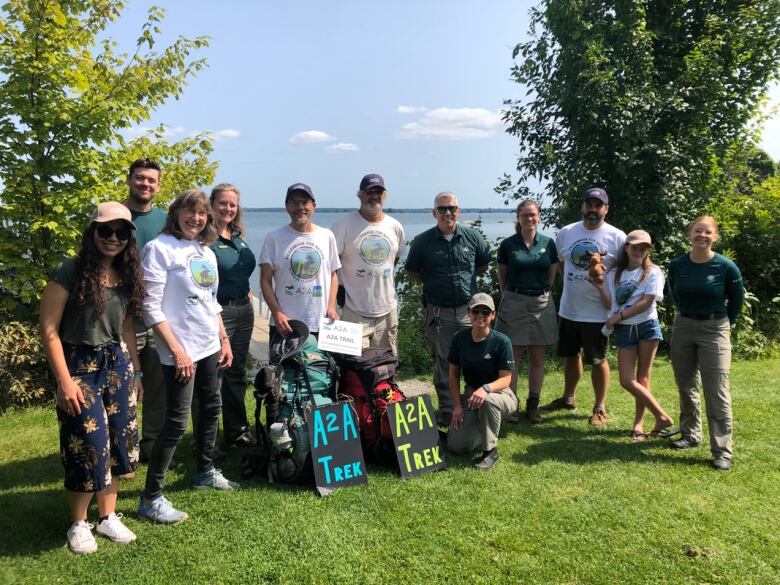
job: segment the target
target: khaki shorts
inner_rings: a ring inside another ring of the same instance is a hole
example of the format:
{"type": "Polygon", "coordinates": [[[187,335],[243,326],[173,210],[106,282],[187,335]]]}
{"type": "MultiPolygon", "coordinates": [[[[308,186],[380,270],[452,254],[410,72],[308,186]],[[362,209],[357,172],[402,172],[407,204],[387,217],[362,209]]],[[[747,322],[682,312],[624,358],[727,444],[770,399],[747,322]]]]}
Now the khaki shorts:
{"type": "Polygon", "coordinates": [[[558,328],[556,311],[552,294],[548,292],[538,296],[528,296],[507,290],[504,294],[497,315],[495,329],[509,337],[513,345],[520,346],[544,346],[553,344],[558,341],[558,328]]]}

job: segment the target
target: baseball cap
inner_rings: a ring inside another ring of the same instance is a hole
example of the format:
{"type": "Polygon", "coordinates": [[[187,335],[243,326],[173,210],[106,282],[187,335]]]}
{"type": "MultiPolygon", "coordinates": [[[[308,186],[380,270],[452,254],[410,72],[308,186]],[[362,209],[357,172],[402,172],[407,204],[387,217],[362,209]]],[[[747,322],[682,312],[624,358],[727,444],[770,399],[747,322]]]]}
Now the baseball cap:
{"type": "Polygon", "coordinates": [[[650,234],[644,230],[634,230],[627,235],[625,242],[627,244],[635,245],[640,244],[646,244],[653,248],[653,246],[650,234]]]}
{"type": "Polygon", "coordinates": [[[386,189],[382,176],[377,174],[367,174],[361,179],[359,190],[362,191],[366,191],[371,188],[380,187],[384,190],[386,189]]]}
{"type": "Polygon", "coordinates": [[[489,294],[483,293],[476,293],[471,299],[468,304],[468,309],[478,306],[486,306],[495,312],[495,306],[494,302],[492,298],[489,294]]]}
{"type": "Polygon", "coordinates": [[[606,191],[604,189],[596,187],[590,187],[583,193],[582,200],[586,201],[589,199],[594,198],[599,200],[606,204],[609,204],[608,196],[606,191]]]}
{"type": "Polygon", "coordinates": [[[104,223],[116,220],[123,220],[129,224],[133,230],[137,228],[132,221],[131,211],[121,203],[115,202],[105,202],[98,205],[91,215],[90,221],[93,223],[104,223]]]}
{"type": "Polygon", "coordinates": [[[287,202],[294,192],[302,192],[308,196],[312,201],[316,201],[312,191],[310,187],[303,183],[296,183],[288,187],[286,195],[285,202],[287,202]]]}

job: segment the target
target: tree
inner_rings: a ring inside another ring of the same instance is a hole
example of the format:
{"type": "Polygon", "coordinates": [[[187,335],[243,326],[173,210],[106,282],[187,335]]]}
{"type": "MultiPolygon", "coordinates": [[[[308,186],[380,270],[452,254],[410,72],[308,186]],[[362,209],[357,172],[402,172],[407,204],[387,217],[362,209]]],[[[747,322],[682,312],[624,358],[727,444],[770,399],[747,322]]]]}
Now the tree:
{"type": "Polygon", "coordinates": [[[559,226],[579,217],[580,193],[589,185],[605,186],[610,196],[610,221],[627,230],[641,227],[651,232],[667,256],[684,246],[685,223],[734,186],[724,179],[724,171],[751,142],[747,126],[770,82],[777,78],[780,53],[780,3],[775,0],[732,1],[654,0],[543,0],[540,7],[531,11],[530,40],[514,47],[512,77],[527,90],[528,100],[507,100],[504,117],[508,132],[518,137],[520,146],[516,178],[506,174],[496,190],[507,199],[545,195],[553,204],[551,222],[559,226]],[[534,181],[542,182],[542,191],[533,192],[534,181]]]}
{"type": "Polygon", "coordinates": [[[163,140],[161,127],[131,142],[121,132],[149,118],[154,110],[171,97],[178,99],[188,79],[206,65],[203,59],[191,59],[190,54],[208,45],[206,38],[180,38],[159,53],[154,48],[164,11],[152,7],[131,55],[114,53],[118,43],[111,38],[101,40],[108,25],[118,19],[125,3],[121,0],[13,0],[5,4],[0,19],[0,161],[2,224],[0,232],[1,308],[18,312],[26,308],[34,312],[48,272],[59,260],[76,252],[79,237],[96,202],[126,197],[124,178],[131,161],[140,156],[156,157],[164,166],[163,189],[158,200],[163,203],[179,190],[212,181],[216,165],[207,160],[213,146],[205,133],[170,144],[163,140]]]}

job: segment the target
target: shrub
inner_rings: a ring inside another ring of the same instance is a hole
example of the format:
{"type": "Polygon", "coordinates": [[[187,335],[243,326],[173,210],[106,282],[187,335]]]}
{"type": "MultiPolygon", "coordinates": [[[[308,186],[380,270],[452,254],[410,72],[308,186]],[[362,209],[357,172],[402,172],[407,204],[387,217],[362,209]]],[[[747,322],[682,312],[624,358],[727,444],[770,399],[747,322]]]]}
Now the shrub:
{"type": "Polygon", "coordinates": [[[30,322],[11,320],[0,324],[0,412],[10,407],[27,405],[45,402],[53,399],[55,390],[54,380],[50,373],[47,361],[44,354],[38,326],[30,322]]]}

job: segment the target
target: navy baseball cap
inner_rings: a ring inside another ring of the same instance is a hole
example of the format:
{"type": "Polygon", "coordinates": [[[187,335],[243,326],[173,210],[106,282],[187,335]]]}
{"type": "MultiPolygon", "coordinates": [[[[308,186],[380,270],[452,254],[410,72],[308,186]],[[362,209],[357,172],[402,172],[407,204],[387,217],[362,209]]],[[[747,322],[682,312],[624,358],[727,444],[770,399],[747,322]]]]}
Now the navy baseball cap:
{"type": "Polygon", "coordinates": [[[360,183],[359,191],[366,191],[372,188],[380,187],[381,189],[386,190],[385,185],[382,176],[375,174],[369,174],[364,176],[360,183]]]}
{"type": "Polygon", "coordinates": [[[593,198],[597,199],[601,201],[605,204],[609,204],[608,196],[606,191],[604,189],[596,187],[589,188],[583,193],[582,200],[586,201],[593,198]]]}
{"type": "Polygon", "coordinates": [[[311,189],[309,186],[303,183],[296,183],[288,187],[286,195],[285,202],[287,202],[292,195],[297,192],[301,192],[305,194],[313,201],[315,201],[315,198],[311,189]]]}

